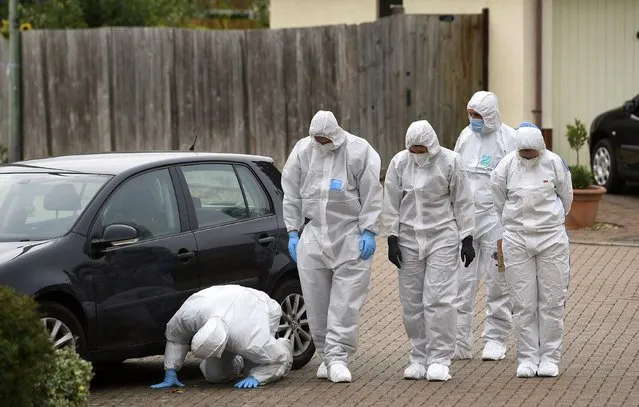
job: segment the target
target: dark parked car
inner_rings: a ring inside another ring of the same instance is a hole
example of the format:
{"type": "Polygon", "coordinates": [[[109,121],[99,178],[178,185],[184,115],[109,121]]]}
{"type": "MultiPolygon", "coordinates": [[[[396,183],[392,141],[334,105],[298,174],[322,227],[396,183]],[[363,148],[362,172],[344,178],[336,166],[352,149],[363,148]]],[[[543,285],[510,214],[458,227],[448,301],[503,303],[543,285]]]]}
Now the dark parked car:
{"type": "Polygon", "coordinates": [[[164,353],[164,326],[189,295],[207,286],[234,283],[263,290],[281,303],[284,312],[278,336],[291,337],[294,343],[295,369],[305,366],[314,353],[297,269],[287,250],[288,239],[282,216],[281,175],[270,158],[244,155],[208,154],[189,152],[115,153],[72,156],[26,161],[0,166],[0,282],[34,297],[40,305],[46,325],[56,346],[74,346],[82,356],[96,363],[118,362],[125,359],[164,353]]]}
{"type": "Polygon", "coordinates": [[[589,145],[592,168],[596,184],[606,187],[609,192],[614,193],[621,191],[626,181],[639,182],[639,94],[622,106],[603,113],[596,117],[591,124],[589,145]]]}

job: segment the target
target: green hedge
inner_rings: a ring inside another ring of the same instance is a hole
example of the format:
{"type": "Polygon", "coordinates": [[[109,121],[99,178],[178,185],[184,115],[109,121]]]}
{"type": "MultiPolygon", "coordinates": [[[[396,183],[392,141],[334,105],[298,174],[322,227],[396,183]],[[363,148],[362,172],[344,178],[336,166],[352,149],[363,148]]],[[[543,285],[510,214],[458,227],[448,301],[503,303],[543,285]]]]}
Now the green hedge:
{"type": "Polygon", "coordinates": [[[12,288],[5,286],[0,286],[0,360],[2,364],[0,371],[0,398],[2,405],[20,407],[41,406],[46,397],[47,390],[44,384],[44,379],[49,372],[54,359],[53,348],[40,320],[36,302],[31,297],[18,294],[12,288]]]}
{"type": "Polygon", "coordinates": [[[56,350],[54,362],[52,368],[46,378],[45,383],[45,388],[47,389],[46,400],[42,407],[79,407],[88,405],[90,382],[93,376],[92,364],[84,360],[72,349],[67,348],[60,350],[56,350]]]}
{"type": "Polygon", "coordinates": [[[80,407],[88,405],[90,382],[93,376],[92,367],[90,363],[81,359],[74,349],[54,350],[52,344],[41,322],[37,303],[29,296],[23,295],[6,286],[0,286],[0,360],[2,364],[0,371],[0,406],[7,407],[80,407]]]}

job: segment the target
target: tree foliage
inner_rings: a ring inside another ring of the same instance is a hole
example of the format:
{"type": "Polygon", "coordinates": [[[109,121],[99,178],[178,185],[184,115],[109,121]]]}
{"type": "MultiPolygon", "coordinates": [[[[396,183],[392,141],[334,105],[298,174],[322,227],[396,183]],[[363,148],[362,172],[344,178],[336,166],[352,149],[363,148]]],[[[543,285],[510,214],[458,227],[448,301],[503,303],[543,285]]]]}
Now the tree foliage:
{"type": "MultiPolygon", "coordinates": [[[[30,23],[34,29],[93,28],[99,27],[118,26],[130,27],[163,26],[171,27],[188,26],[190,21],[203,17],[212,8],[234,8],[234,0],[20,0],[19,5],[20,21],[30,23]]],[[[260,27],[267,27],[269,19],[269,0],[251,0],[247,3],[254,15],[254,19],[260,27]]],[[[0,12],[3,19],[8,19],[8,0],[0,1],[0,12]]]]}
{"type": "Polygon", "coordinates": [[[567,124],[567,131],[566,136],[568,140],[569,144],[572,149],[576,151],[577,155],[577,163],[579,166],[579,153],[581,149],[585,144],[588,140],[588,134],[585,127],[583,123],[576,118],[574,124],[567,124]]]}

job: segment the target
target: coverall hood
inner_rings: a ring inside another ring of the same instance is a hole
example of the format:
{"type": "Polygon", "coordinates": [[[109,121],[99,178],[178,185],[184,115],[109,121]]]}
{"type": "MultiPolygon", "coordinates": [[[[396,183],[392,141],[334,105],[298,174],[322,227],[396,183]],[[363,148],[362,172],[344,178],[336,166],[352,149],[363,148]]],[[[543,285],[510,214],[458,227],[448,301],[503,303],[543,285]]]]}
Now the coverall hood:
{"type": "Polygon", "coordinates": [[[467,109],[471,109],[474,110],[482,116],[484,121],[484,130],[481,132],[490,133],[497,131],[502,126],[502,120],[500,115],[498,98],[494,93],[485,91],[479,91],[474,94],[467,105],[467,109]]]}
{"type": "Polygon", "coordinates": [[[537,128],[533,127],[521,127],[517,129],[516,142],[516,148],[519,152],[519,150],[530,149],[542,152],[546,149],[545,142],[542,135],[541,131],[537,128]]]}
{"type": "Polygon", "coordinates": [[[329,111],[319,110],[314,116],[311,121],[309,131],[309,135],[313,138],[313,142],[319,144],[314,138],[317,136],[327,138],[332,141],[333,147],[332,149],[339,147],[344,141],[346,137],[343,129],[339,125],[333,113],[329,111]]]}
{"type": "Polygon", "coordinates": [[[213,317],[195,334],[191,342],[191,350],[194,356],[202,359],[206,359],[210,357],[220,357],[226,346],[229,336],[229,329],[225,322],[220,317],[213,317]]]}
{"type": "Polygon", "coordinates": [[[405,147],[408,149],[413,146],[421,145],[426,147],[428,151],[425,155],[431,156],[431,157],[436,155],[440,152],[441,148],[436,134],[429,122],[425,120],[412,122],[407,131],[405,141],[405,147]]]}

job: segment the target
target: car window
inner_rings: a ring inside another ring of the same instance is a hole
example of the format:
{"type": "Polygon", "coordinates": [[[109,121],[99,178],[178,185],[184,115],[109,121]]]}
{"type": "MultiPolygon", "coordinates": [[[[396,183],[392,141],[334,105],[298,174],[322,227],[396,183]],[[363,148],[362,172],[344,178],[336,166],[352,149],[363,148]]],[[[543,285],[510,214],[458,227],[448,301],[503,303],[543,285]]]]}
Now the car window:
{"type": "Polygon", "coordinates": [[[143,174],[127,180],[123,185],[119,186],[115,192],[109,199],[102,213],[101,224],[103,228],[113,224],[123,224],[131,226],[137,229],[142,240],[161,237],[181,232],[176,196],[168,169],[164,169],[143,174]]]}
{"type": "Polygon", "coordinates": [[[273,212],[268,198],[262,186],[253,173],[246,166],[236,166],[237,172],[243,187],[247,202],[249,217],[258,217],[272,214],[273,212]]]}
{"type": "Polygon", "coordinates": [[[42,173],[5,173],[0,176],[0,240],[5,241],[36,240],[49,239],[61,236],[68,232],[85,208],[110,177],[106,176],[88,174],[42,173]]]}
{"type": "Polygon", "coordinates": [[[195,208],[198,227],[210,227],[249,218],[245,200],[236,174],[231,164],[198,164],[181,167],[195,208]]]}

